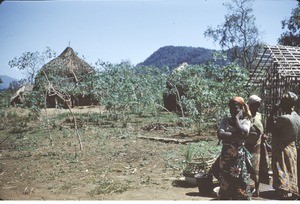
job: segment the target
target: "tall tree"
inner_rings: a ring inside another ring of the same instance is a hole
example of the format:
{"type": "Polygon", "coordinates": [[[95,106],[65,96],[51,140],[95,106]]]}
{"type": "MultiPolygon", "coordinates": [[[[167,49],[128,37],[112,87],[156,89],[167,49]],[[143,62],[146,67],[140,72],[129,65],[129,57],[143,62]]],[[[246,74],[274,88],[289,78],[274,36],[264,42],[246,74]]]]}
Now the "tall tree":
{"type": "Polygon", "coordinates": [[[208,27],[208,28],[204,33],[205,37],[209,37],[219,44],[223,50],[228,49],[230,55],[229,56],[231,61],[235,62],[249,70],[256,57],[261,43],[260,36],[260,32],[258,28],[255,24],[255,18],[253,14],[252,4],[254,0],[231,0],[231,3],[226,3],[224,4],[228,12],[225,16],[225,22],[222,24],[217,26],[217,28],[208,27]]]}
{"type": "Polygon", "coordinates": [[[24,52],[20,57],[16,57],[8,63],[11,68],[16,68],[22,71],[24,71],[25,76],[26,76],[29,83],[33,84],[34,82],[35,77],[39,69],[49,60],[55,57],[56,53],[48,47],[47,47],[45,51],[41,53],[37,51],[35,52],[24,52]]]}
{"type": "Polygon", "coordinates": [[[282,45],[292,46],[296,46],[300,47],[300,0],[298,0],[298,4],[296,8],[292,10],[291,17],[282,21],[282,29],[286,29],[286,30],[281,36],[278,40],[278,43],[282,45]]]}

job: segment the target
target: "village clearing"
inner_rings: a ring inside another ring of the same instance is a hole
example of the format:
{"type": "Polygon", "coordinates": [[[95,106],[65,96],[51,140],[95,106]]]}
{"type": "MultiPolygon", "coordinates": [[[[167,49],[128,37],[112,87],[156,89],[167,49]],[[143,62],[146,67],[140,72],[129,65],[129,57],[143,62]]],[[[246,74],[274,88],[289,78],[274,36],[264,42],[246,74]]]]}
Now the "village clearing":
{"type": "MultiPolygon", "coordinates": [[[[140,116],[130,115],[125,122],[107,120],[102,107],[85,107],[72,110],[76,117],[78,133],[76,131],[70,113],[64,109],[52,109],[42,110],[38,117],[34,116],[29,110],[18,108],[11,108],[1,111],[0,136],[1,159],[0,168],[0,199],[5,200],[215,200],[217,195],[201,196],[197,187],[183,180],[183,171],[185,167],[186,153],[192,142],[207,150],[217,148],[218,141],[214,130],[197,135],[177,117],[168,113],[159,116],[149,115],[140,116]],[[82,143],[82,150],[80,150],[79,137],[82,143]]],[[[267,197],[255,199],[271,199],[267,197]]]]}

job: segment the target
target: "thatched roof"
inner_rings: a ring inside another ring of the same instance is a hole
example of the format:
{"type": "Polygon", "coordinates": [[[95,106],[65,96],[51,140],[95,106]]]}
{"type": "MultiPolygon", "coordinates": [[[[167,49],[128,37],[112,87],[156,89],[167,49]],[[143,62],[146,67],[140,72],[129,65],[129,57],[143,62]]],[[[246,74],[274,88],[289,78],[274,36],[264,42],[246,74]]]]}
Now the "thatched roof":
{"type": "Polygon", "coordinates": [[[47,91],[47,107],[56,107],[60,103],[65,103],[64,101],[75,97],[78,105],[92,104],[92,99],[90,95],[91,86],[82,85],[95,71],[90,65],[83,60],[79,58],[71,47],[67,47],[59,56],[43,66],[39,72],[36,77],[35,83],[34,90],[47,91]]]}
{"type": "Polygon", "coordinates": [[[87,63],[83,60],[79,58],[71,47],[67,47],[58,57],[52,60],[41,68],[41,71],[45,72],[47,75],[51,73],[52,74],[64,77],[69,77],[67,78],[74,77],[75,81],[77,81],[77,75],[79,75],[89,73],[94,71],[94,69],[87,63]]]}

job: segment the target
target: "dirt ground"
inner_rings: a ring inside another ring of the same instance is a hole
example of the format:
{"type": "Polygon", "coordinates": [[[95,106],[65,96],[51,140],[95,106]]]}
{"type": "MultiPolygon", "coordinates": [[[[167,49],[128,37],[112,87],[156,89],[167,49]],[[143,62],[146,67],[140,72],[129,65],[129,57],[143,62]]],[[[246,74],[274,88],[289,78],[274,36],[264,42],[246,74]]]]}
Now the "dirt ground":
{"type": "MultiPolygon", "coordinates": [[[[216,200],[216,195],[212,194],[208,196],[200,195],[197,187],[183,180],[184,156],[188,143],[171,142],[143,139],[141,137],[179,138],[186,139],[196,138],[200,141],[208,141],[208,145],[217,145],[216,135],[208,135],[196,136],[192,134],[185,128],[172,126],[170,121],[168,124],[157,121],[165,128],[140,128],[147,126],[144,122],[135,121],[124,125],[102,122],[97,125],[80,121],[78,133],[81,137],[83,149],[79,148],[78,136],[71,122],[65,118],[56,117],[46,123],[44,117],[29,121],[20,129],[15,126],[23,126],[20,121],[12,125],[12,121],[4,121],[0,131],[0,199],[5,200],[216,200]]],[[[48,117],[56,115],[55,110],[47,112],[48,117]]],[[[269,195],[255,200],[271,199],[269,195]]],[[[89,113],[90,110],[76,110],[89,113]]],[[[21,114],[26,114],[24,110],[19,110],[21,114]]],[[[272,191],[268,186],[265,191],[272,191]]],[[[95,112],[100,113],[98,107],[95,112]]]]}

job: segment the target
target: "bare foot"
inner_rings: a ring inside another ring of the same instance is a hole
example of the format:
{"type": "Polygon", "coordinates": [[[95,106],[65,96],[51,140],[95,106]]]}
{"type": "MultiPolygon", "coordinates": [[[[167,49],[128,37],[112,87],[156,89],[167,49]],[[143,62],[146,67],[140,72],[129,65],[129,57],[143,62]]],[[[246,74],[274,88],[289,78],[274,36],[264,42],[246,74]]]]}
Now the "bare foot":
{"type": "Polygon", "coordinates": [[[255,189],[252,191],[252,197],[259,197],[259,190],[255,189]]]}

